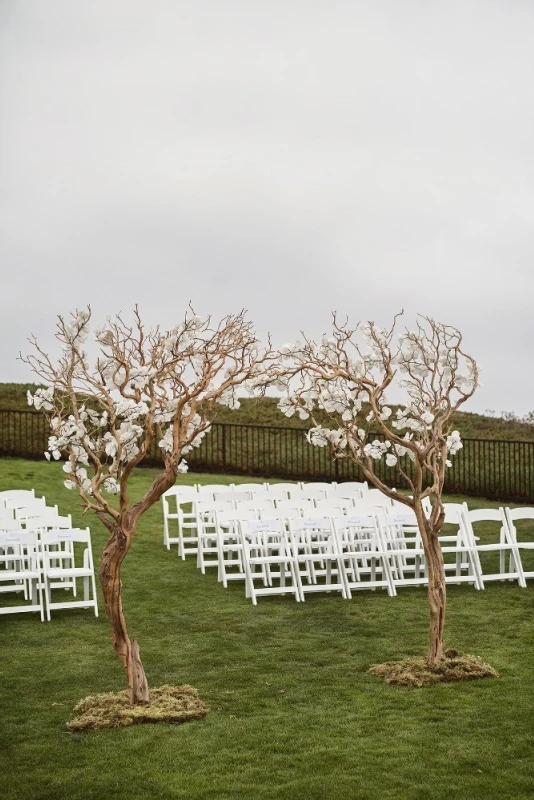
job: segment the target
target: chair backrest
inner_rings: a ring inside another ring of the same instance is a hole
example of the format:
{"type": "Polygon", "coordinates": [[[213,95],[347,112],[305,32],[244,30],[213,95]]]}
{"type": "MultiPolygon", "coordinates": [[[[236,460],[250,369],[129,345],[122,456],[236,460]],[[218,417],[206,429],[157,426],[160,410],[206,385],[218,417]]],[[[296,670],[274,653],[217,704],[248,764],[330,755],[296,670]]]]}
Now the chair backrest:
{"type": "Polygon", "coordinates": [[[513,521],[522,520],[534,520],[534,507],[522,507],[511,509],[507,507],[505,510],[505,512],[509,520],[513,521]]]}
{"type": "Polygon", "coordinates": [[[214,495],[216,493],[228,493],[234,491],[234,485],[232,484],[228,485],[224,484],[198,484],[197,486],[199,494],[210,494],[214,495]]]}
{"type": "Polygon", "coordinates": [[[4,531],[0,532],[0,548],[6,548],[18,546],[35,548],[37,545],[37,536],[36,532],[16,530],[14,531],[4,531]]]}
{"type": "Polygon", "coordinates": [[[39,516],[40,517],[54,518],[59,516],[58,507],[57,505],[53,506],[47,506],[44,504],[32,503],[27,506],[15,509],[15,515],[17,519],[24,521],[30,518],[39,516]]]}
{"type": "Polygon", "coordinates": [[[23,498],[18,499],[16,498],[10,499],[5,502],[5,509],[14,509],[15,516],[24,511],[33,509],[46,508],[46,501],[44,497],[38,498],[34,497],[30,497],[25,499],[23,498]]]}
{"type": "Polygon", "coordinates": [[[386,495],[378,489],[374,488],[366,490],[363,500],[367,501],[376,500],[377,504],[384,505],[392,505],[393,501],[386,495]]]}
{"type": "Polygon", "coordinates": [[[328,500],[324,501],[320,501],[321,505],[317,504],[317,513],[325,517],[336,517],[344,513],[344,507],[328,500]]]}
{"type": "Polygon", "coordinates": [[[240,521],[255,520],[259,519],[253,510],[232,509],[234,510],[220,511],[216,511],[215,516],[217,525],[224,525],[230,523],[234,523],[240,521]]]}
{"type": "Polygon", "coordinates": [[[285,529],[281,520],[273,518],[245,522],[247,523],[242,526],[244,531],[252,534],[265,532],[284,533],[285,529]]]}
{"type": "Polygon", "coordinates": [[[288,506],[289,507],[279,508],[271,508],[264,510],[260,510],[260,515],[261,519],[266,518],[266,519],[270,518],[284,520],[294,519],[302,517],[302,512],[301,508],[288,506]]]}
{"type": "Polygon", "coordinates": [[[13,531],[21,529],[21,525],[20,520],[15,520],[14,518],[0,517],[0,531],[13,531]]]}
{"type": "Polygon", "coordinates": [[[289,498],[289,494],[287,490],[283,488],[280,488],[276,485],[272,485],[261,493],[257,493],[253,496],[256,498],[271,498],[274,500],[283,500],[289,498]]]}
{"type": "MultiPolygon", "coordinates": [[[[253,499],[253,493],[246,491],[239,491],[241,492],[234,491],[231,496],[232,501],[236,504],[247,501],[253,499]]],[[[214,497],[220,500],[226,500],[229,496],[228,494],[224,494],[220,495],[216,493],[214,497]]]]}
{"type": "Polygon", "coordinates": [[[313,501],[318,500],[325,499],[326,495],[326,490],[322,489],[308,489],[305,487],[297,491],[291,493],[291,500],[311,500],[313,501]]]}
{"type": "Polygon", "coordinates": [[[294,483],[280,482],[275,484],[268,484],[268,491],[275,491],[279,494],[282,490],[287,492],[289,497],[296,493],[300,491],[300,483],[294,483]]]}
{"type": "Polygon", "coordinates": [[[269,499],[265,498],[260,499],[254,498],[254,499],[238,503],[236,508],[240,511],[253,510],[274,510],[274,499],[269,499]]]}
{"type": "Polygon", "coordinates": [[[504,512],[502,508],[497,509],[483,509],[467,510],[465,513],[465,518],[471,523],[489,521],[496,521],[505,524],[504,512]]]}
{"type": "Polygon", "coordinates": [[[13,508],[17,506],[17,503],[23,504],[35,497],[35,489],[29,490],[7,490],[0,492],[0,503],[5,507],[9,507],[13,508]]]}
{"type": "Polygon", "coordinates": [[[330,518],[325,516],[307,516],[298,518],[291,521],[291,528],[297,531],[307,529],[320,530],[326,530],[331,531],[332,527],[330,518]]]}
{"type": "Polygon", "coordinates": [[[445,503],[443,504],[445,515],[445,524],[457,524],[462,525],[463,521],[463,514],[469,510],[466,503],[445,503]]]}
{"type": "Polygon", "coordinates": [[[374,529],[376,528],[376,518],[371,514],[346,514],[334,518],[334,522],[337,529],[353,528],[374,529]]]}
{"type": "Polygon", "coordinates": [[[338,498],[329,496],[325,499],[316,501],[316,505],[317,509],[321,509],[321,513],[324,513],[325,516],[330,516],[329,512],[322,510],[325,509],[337,509],[337,515],[343,513],[345,509],[352,508],[352,501],[347,498],[338,498]]]}
{"type": "Polygon", "coordinates": [[[73,529],[71,515],[66,515],[62,516],[58,515],[47,515],[40,517],[30,517],[22,520],[26,530],[38,531],[44,529],[73,529]]]}
{"type": "Polygon", "coordinates": [[[305,491],[312,490],[320,490],[325,492],[329,492],[337,487],[336,482],[319,481],[317,482],[302,482],[302,489],[305,491]]]}
{"type": "Polygon", "coordinates": [[[60,544],[64,542],[86,543],[91,544],[90,529],[71,528],[69,529],[54,529],[47,531],[43,531],[40,536],[41,542],[45,547],[52,544],[60,544]]]}
{"type": "Polygon", "coordinates": [[[233,490],[236,492],[250,492],[254,495],[258,492],[263,492],[267,491],[267,484],[264,482],[260,482],[258,483],[238,483],[234,484],[235,489],[233,490]]]}
{"type": "Polygon", "coordinates": [[[416,515],[412,510],[405,507],[405,510],[399,509],[392,509],[394,510],[385,509],[384,517],[386,526],[399,526],[397,525],[413,527],[418,526],[416,515]]]}
{"type": "Polygon", "coordinates": [[[162,495],[163,499],[164,498],[175,496],[193,496],[198,494],[196,485],[181,485],[175,484],[162,495]]]}
{"type": "Polygon", "coordinates": [[[345,481],[347,482],[336,483],[336,490],[345,492],[346,491],[353,491],[357,492],[361,495],[365,494],[369,489],[368,482],[345,481]]]}
{"type": "Polygon", "coordinates": [[[389,509],[392,507],[387,502],[383,502],[378,498],[372,497],[368,500],[367,495],[362,498],[356,499],[353,502],[353,513],[357,514],[376,513],[383,509],[389,509]]]}
{"type": "Polygon", "coordinates": [[[219,511],[234,510],[234,506],[232,501],[229,496],[228,500],[221,500],[217,501],[208,499],[197,502],[195,507],[198,515],[202,515],[204,513],[214,511],[219,511]]]}
{"type": "Polygon", "coordinates": [[[276,505],[278,509],[297,508],[301,511],[305,511],[314,510],[315,507],[313,501],[309,500],[294,499],[285,500],[277,501],[276,505]]]}

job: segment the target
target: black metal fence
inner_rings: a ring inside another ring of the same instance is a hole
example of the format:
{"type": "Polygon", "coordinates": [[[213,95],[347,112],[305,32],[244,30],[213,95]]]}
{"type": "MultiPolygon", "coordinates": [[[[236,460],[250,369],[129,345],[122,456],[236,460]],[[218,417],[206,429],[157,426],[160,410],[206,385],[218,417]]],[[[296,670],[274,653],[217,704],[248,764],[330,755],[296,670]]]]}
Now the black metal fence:
{"type": "MultiPolygon", "coordinates": [[[[307,480],[362,480],[363,476],[358,468],[348,460],[333,460],[329,449],[308,445],[304,430],[295,428],[215,423],[199,448],[190,453],[187,459],[190,470],[307,480]]],[[[445,492],[524,502],[534,501],[534,442],[519,441],[463,439],[463,449],[451,459],[453,466],[447,470],[445,492]]],[[[41,458],[46,448],[49,432],[45,415],[31,411],[0,410],[0,456],[14,456],[26,458],[41,458]]],[[[403,488],[396,468],[388,468],[382,460],[374,463],[378,474],[389,484],[403,488]]],[[[161,455],[156,441],[144,463],[148,465],[161,463],[161,455]]],[[[411,464],[405,457],[402,464],[410,475],[411,464]]]]}

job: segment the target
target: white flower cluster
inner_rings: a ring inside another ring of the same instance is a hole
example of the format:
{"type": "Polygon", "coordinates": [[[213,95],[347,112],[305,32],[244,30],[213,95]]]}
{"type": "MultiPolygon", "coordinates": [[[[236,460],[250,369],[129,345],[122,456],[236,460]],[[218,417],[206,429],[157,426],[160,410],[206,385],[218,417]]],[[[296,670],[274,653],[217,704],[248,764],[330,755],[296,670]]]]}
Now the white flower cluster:
{"type": "Polygon", "coordinates": [[[86,324],[90,317],[90,313],[84,309],[75,313],[71,322],[65,325],[65,333],[67,341],[66,345],[73,344],[76,346],[86,341],[89,331],[89,326],[86,324]]]}
{"type": "Polygon", "coordinates": [[[29,390],[27,392],[27,401],[29,406],[34,406],[36,410],[42,409],[46,411],[54,409],[53,408],[54,391],[52,387],[48,387],[43,389],[40,388],[36,390],[33,396],[29,390]]]}
{"type": "Polygon", "coordinates": [[[430,430],[435,417],[429,410],[425,410],[421,411],[413,406],[407,406],[404,408],[399,408],[396,413],[397,420],[392,421],[392,427],[400,430],[408,428],[413,431],[422,433],[426,430],[430,430]]]}
{"type": "Polygon", "coordinates": [[[463,448],[463,443],[461,442],[461,438],[460,433],[456,430],[455,430],[447,437],[446,442],[447,451],[452,455],[456,454],[459,450],[463,448]]]}
{"type": "Polygon", "coordinates": [[[240,408],[240,402],[238,398],[234,387],[232,386],[223,391],[216,401],[217,403],[227,407],[230,409],[236,410],[240,408]]]}

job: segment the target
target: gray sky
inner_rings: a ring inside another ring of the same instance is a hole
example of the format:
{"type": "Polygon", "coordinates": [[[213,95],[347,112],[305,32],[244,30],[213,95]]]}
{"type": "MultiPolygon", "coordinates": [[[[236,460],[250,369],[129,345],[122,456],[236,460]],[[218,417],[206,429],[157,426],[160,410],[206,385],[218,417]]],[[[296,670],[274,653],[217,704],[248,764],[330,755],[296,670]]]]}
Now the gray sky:
{"type": "Polygon", "coordinates": [[[301,328],[314,337],[329,329],[331,309],[386,325],[399,307],[428,314],[462,329],[467,349],[479,360],[483,384],[468,409],[534,410],[533,338],[534,230],[534,5],[529,0],[389,1],[182,0],[0,0],[0,260],[3,276],[0,351],[0,380],[31,381],[31,373],[14,359],[31,330],[50,347],[55,315],[91,302],[98,319],[139,302],[146,320],[172,327],[190,299],[198,313],[220,316],[245,306],[262,334],[270,329],[277,344],[296,338],[301,328]]]}

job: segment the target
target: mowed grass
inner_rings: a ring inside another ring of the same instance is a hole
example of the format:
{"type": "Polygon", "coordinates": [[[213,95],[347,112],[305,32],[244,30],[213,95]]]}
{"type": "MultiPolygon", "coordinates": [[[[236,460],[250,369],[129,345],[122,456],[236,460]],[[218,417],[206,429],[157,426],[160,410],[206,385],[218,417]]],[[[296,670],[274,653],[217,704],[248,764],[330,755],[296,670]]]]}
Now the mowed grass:
{"type": "MultiPolygon", "coordinates": [[[[467,586],[449,588],[446,644],[483,657],[501,673],[498,679],[413,690],[388,686],[365,671],[373,663],[424,653],[427,643],[427,610],[425,589],[404,589],[395,599],[379,592],[360,592],[349,602],[336,595],[308,596],[304,605],[287,598],[263,598],[253,608],[238,581],[223,589],[212,570],[202,577],[192,559],[183,562],[163,548],[161,508],[159,504],[144,516],[123,569],[124,603],[130,634],[137,637],[151,686],[188,683],[197,687],[212,710],[204,721],[177,726],[159,725],[73,735],[64,728],[75,703],[85,695],[124,688],[123,669],[113,652],[103,605],[98,620],[88,610],[56,611],[50,623],[41,623],[36,614],[0,617],[1,677],[0,743],[2,750],[0,783],[2,800],[90,800],[98,798],[251,798],[286,798],[308,800],[445,800],[451,798],[532,798],[534,794],[534,673],[532,668],[534,585],[525,590],[511,583],[491,583],[482,594],[467,586]]],[[[5,459],[0,462],[0,489],[33,487],[64,513],[72,513],[76,525],[91,526],[96,556],[107,533],[96,519],[81,515],[77,495],[62,488],[61,465],[5,459]]],[[[156,472],[141,469],[133,481],[133,494],[138,496],[156,472]]],[[[187,475],[182,482],[231,482],[231,477],[187,475]]],[[[499,505],[469,499],[470,507],[499,505]]]]}

